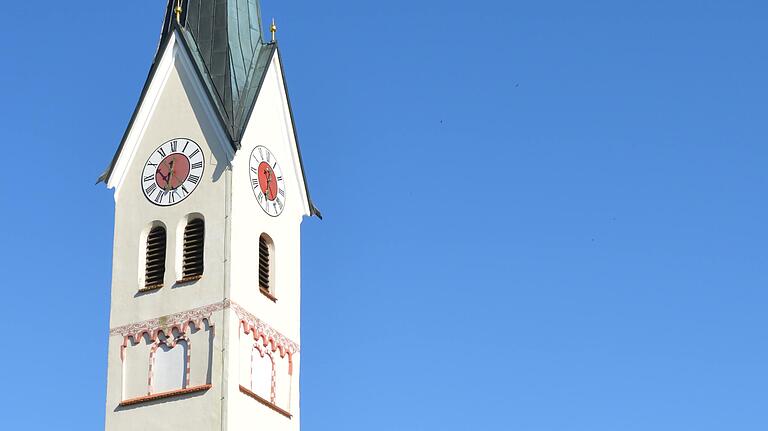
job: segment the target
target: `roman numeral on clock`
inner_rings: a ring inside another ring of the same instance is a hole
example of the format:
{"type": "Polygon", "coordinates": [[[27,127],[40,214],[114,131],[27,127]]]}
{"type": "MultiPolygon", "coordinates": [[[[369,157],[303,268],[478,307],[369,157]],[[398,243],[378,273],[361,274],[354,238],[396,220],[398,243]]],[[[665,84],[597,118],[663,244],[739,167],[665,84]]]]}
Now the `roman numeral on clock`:
{"type": "Polygon", "coordinates": [[[189,175],[188,180],[189,181],[195,184],[199,184],[198,183],[201,178],[195,175],[189,175]]]}
{"type": "Polygon", "coordinates": [[[200,153],[200,150],[199,149],[195,149],[195,151],[188,157],[192,158],[199,153],[200,153]]]}
{"type": "Polygon", "coordinates": [[[148,175],[150,176],[146,176],[143,178],[143,182],[153,181],[155,179],[155,175],[148,175]]]}
{"type": "Polygon", "coordinates": [[[259,188],[259,182],[258,178],[255,178],[251,180],[252,184],[252,186],[255,190],[258,186],[259,188]]]}
{"type": "Polygon", "coordinates": [[[203,167],[203,162],[197,162],[191,165],[191,169],[198,169],[203,167]]]}
{"type": "Polygon", "coordinates": [[[171,152],[176,152],[178,147],[178,144],[176,140],[172,141],[171,140],[170,148],[171,146],[171,152]]]}
{"type": "Polygon", "coordinates": [[[160,157],[165,157],[166,155],[165,151],[161,148],[160,148],[156,151],[162,156],[160,157]]]}
{"type": "Polygon", "coordinates": [[[154,183],[145,189],[145,192],[147,196],[151,196],[153,192],[157,189],[157,185],[154,183]]]}

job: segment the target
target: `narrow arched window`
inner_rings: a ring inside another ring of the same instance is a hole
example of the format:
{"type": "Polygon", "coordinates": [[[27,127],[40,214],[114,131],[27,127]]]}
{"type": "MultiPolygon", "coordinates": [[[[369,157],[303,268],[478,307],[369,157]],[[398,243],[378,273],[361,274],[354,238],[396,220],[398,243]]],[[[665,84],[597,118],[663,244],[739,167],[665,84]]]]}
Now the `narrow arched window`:
{"type": "Polygon", "coordinates": [[[147,237],[146,247],[145,270],[145,277],[143,290],[149,290],[161,288],[164,282],[166,253],[166,229],[161,226],[157,226],[151,229],[147,237]]]}
{"type": "Polygon", "coordinates": [[[273,257],[273,245],[271,239],[266,234],[262,234],[259,239],[259,264],[258,268],[259,272],[258,277],[260,290],[269,297],[274,300],[274,290],[272,273],[273,257]]]}
{"type": "Polygon", "coordinates": [[[184,232],[183,255],[183,277],[182,281],[191,281],[202,277],[204,269],[204,244],[205,230],[204,221],[198,218],[189,221],[186,226],[184,232]]]}

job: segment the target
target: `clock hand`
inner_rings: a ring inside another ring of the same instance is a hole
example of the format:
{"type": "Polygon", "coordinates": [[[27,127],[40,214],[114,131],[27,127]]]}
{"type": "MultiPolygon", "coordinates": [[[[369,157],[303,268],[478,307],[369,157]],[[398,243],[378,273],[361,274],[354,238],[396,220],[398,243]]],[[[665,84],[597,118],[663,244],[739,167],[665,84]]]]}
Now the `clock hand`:
{"type": "Polygon", "coordinates": [[[266,193],[267,200],[272,200],[271,197],[271,173],[269,169],[265,169],[266,178],[267,182],[266,193]]]}
{"type": "MultiPolygon", "coordinates": [[[[158,170],[158,173],[163,180],[167,183],[169,179],[169,177],[168,176],[163,174],[162,172],[158,170]]],[[[165,188],[165,186],[161,186],[164,188],[165,188]]]]}
{"type": "Polygon", "coordinates": [[[171,177],[174,176],[174,161],[172,158],[169,163],[169,170],[168,175],[166,180],[166,184],[164,188],[166,192],[170,190],[171,188],[171,177]]]}
{"type": "Polygon", "coordinates": [[[161,186],[164,190],[165,189],[169,180],[170,176],[170,171],[168,175],[162,173],[161,167],[164,165],[160,165],[157,169],[157,172],[163,180],[164,182],[165,180],[165,184],[161,186]]]}
{"type": "Polygon", "coordinates": [[[175,178],[180,181],[182,180],[177,176],[176,176],[174,172],[173,177],[175,178]]]}

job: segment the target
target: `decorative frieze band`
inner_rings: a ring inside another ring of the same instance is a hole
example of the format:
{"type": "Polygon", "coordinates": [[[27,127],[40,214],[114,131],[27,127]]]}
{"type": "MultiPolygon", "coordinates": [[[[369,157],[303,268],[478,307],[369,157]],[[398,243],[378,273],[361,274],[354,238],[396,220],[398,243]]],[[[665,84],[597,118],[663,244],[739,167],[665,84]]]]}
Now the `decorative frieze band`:
{"type": "Polygon", "coordinates": [[[160,332],[164,334],[171,334],[174,329],[184,334],[192,322],[198,328],[202,328],[203,320],[207,320],[211,327],[210,317],[215,312],[230,308],[234,310],[244,329],[246,334],[253,333],[255,338],[260,337],[267,343],[271,343],[273,348],[281,350],[281,354],[287,353],[292,354],[299,351],[300,346],[233,301],[227,299],[223,301],[197,308],[145,321],[133,323],[110,329],[110,336],[119,335],[125,338],[131,337],[136,341],[145,333],[149,335],[151,339],[155,340],[160,332]]]}
{"type": "Polygon", "coordinates": [[[235,302],[231,302],[231,306],[237,315],[246,334],[253,334],[254,338],[262,338],[265,345],[268,343],[272,344],[273,351],[279,348],[282,357],[287,353],[291,355],[299,351],[299,345],[288,338],[246,310],[241,306],[235,302]]]}
{"type": "Polygon", "coordinates": [[[194,323],[197,328],[202,327],[202,321],[210,318],[213,312],[219,311],[229,307],[228,301],[223,301],[194,309],[152,319],[146,321],[138,322],[114,328],[110,330],[110,335],[120,335],[126,337],[132,337],[137,340],[144,333],[149,334],[152,339],[156,338],[157,333],[171,334],[171,331],[175,328],[184,333],[190,323],[194,323]]]}

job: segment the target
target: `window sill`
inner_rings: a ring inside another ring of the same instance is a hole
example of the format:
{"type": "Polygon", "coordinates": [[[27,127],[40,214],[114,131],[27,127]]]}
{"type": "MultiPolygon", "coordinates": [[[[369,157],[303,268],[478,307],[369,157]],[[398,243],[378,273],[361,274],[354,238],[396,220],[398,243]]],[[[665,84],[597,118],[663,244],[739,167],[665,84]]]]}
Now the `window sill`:
{"type": "Polygon", "coordinates": [[[151,285],[143,287],[138,290],[139,293],[145,293],[155,291],[161,289],[165,285],[161,284],[154,284],[156,285],[151,285]]]}
{"type": "Polygon", "coordinates": [[[260,288],[260,292],[273,302],[277,303],[277,298],[273,295],[266,289],[262,288],[260,288]]]}
{"type": "Polygon", "coordinates": [[[200,392],[206,391],[213,386],[209,384],[198,386],[183,389],[160,393],[134,398],[122,401],[119,405],[121,407],[135,405],[162,399],[169,398],[200,392]]]}
{"type": "Polygon", "coordinates": [[[250,390],[241,385],[240,384],[239,388],[242,393],[252,398],[262,404],[282,415],[291,420],[292,415],[287,411],[281,408],[269,401],[261,397],[250,390]]]}
{"type": "Polygon", "coordinates": [[[177,284],[183,284],[195,282],[203,277],[202,273],[201,275],[197,275],[185,277],[178,281],[177,280],[177,284]]]}

